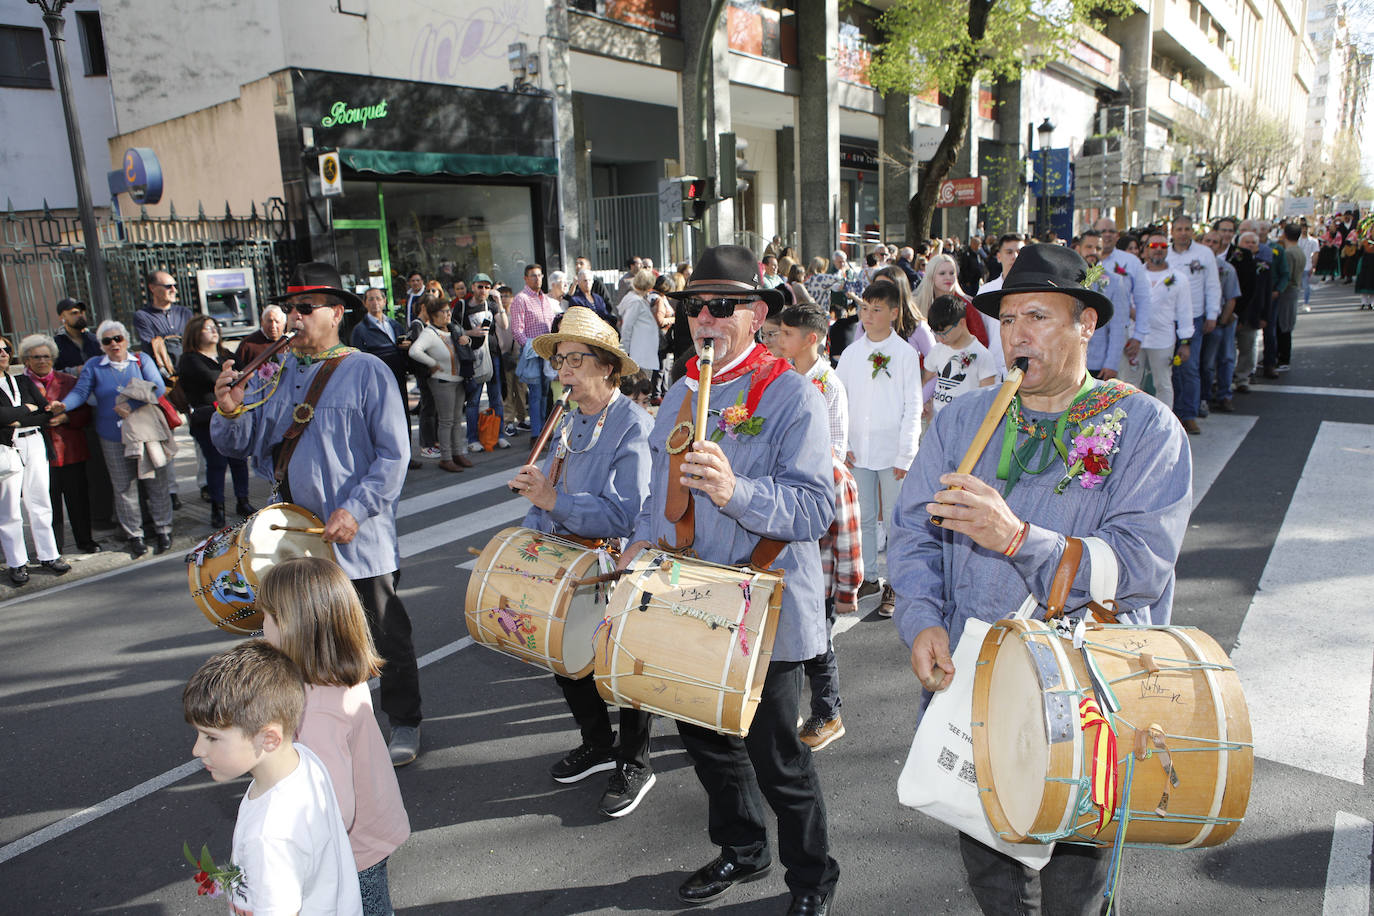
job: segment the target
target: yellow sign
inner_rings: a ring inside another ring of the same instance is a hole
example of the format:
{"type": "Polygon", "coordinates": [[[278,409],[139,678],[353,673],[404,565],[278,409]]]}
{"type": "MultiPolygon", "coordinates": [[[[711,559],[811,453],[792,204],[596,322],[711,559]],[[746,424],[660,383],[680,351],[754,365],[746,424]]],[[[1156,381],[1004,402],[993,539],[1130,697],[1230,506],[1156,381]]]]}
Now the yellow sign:
{"type": "Polygon", "coordinates": [[[322,194],[327,197],[340,196],[344,193],[338,152],[329,152],[319,155],[319,170],[322,194]]]}

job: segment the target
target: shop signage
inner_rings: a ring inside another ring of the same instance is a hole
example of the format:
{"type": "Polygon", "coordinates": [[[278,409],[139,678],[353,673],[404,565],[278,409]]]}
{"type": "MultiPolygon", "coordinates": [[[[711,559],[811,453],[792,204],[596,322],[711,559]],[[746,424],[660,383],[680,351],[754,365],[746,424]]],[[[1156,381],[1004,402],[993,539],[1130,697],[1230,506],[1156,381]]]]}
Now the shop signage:
{"type": "Polygon", "coordinates": [[[1283,210],[1284,215],[1292,217],[1315,217],[1315,199],[1311,197],[1286,197],[1283,210]]]}
{"type": "Polygon", "coordinates": [[[388,101],[385,99],[372,105],[361,107],[349,107],[347,103],[342,101],[335,101],[332,105],[329,114],[321,118],[321,125],[326,128],[333,127],[337,125],[357,124],[366,129],[370,120],[385,119],[388,114],[388,101]]]}
{"type": "Polygon", "coordinates": [[[936,203],[936,207],[968,207],[983,204],[985,197],[986,177],[949,179],[941,183],[936,203]]]}
{"type": "Polygon", "coordinates": [[[326,197],[342,196],[344,192],[342,181],[338,152],[334,151],[319,155],[318,160],[322,194],[326,197]]]}
{"type": "Polygon", "coordinates": [[[914,152],[916,160],[922,162],[929,162],[934,156],[947,131],[945,127],[920,125],[915,128],[914,134],[915,144],[914,152]]]}
{"type": "Polygon", "coordinates": [[[874,171],[878,169],[877,149],[841,144],[840,149],[840,167],[874,171]]]}
{"type": "Polygon", "coordinates": [[[160,201],[163,190],[163,179],[159,160],[155,152],[150,148],[131,148],[126,151],[123,162],[123,184],[133,202],[139,204],[155,204],[160,201]]]}

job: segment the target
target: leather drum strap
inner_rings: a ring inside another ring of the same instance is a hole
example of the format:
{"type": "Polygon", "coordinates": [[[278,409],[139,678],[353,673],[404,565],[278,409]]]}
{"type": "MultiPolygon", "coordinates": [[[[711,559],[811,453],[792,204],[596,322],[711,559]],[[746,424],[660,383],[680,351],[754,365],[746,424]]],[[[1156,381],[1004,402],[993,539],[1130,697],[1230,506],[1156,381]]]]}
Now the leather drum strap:
{"type": "Polygon", "coordinates": [[[695,525],[692,496],[687,487],[681,483],[685,458],[691,446],[692,397],[684,397],[678,413],[673,431],[668,435],[670,443],[684,435],[687,441],[679,451],[669,454],[668,489],[665,502],[665,519],[675,525],[676,545],[666,545],[678,550],[686,550],[694,543],[695,525]]]}
{"type": "Polygon", "coordinates": [[[1051,620],[1061,615],[1066,605],[1072,586],[1077,574],[1083,552],[1083,544],[1080,539],[1066,536],[1066,544],[1059,564],[1052,581],[1046,608],[1045,620],[1051,620]]]}
{"type": "Polygon", "coordinates": [[[274,476],[280,492],[289,496],[289,484],[286,476],[290,459],[300,439],[302,433],[314,417],[314,410],[332,374],[349,354],[345,353],[328,359],[321,367],[315,376],[303,402],[295,407],[292,414],[293,422],[285,433],[278,451],[274,458],[274,476]]]}

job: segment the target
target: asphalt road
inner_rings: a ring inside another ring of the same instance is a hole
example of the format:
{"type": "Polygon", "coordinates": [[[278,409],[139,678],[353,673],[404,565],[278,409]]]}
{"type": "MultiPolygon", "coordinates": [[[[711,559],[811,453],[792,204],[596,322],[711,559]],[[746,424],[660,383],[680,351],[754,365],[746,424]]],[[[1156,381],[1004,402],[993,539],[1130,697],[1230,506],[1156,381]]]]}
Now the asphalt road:
{"type": "MultiPolygon", "coordinates": [[[[1216,850],[1128,850],[1123,881],[1123,912],[1368,914],[1371,828],[1370,687],[1369,588],[1374,555],[1365,529],[1374,465],[1374,316],[1359,312],[1348,287],[1324,287],[1299,321],[1292,372],[1236,398],[1237,413],[1204,421],[1204,436],[1192,438],[1200,492],[1180,562],[1174,622],[1203,627],[1255,677],[1265,720],[1292,723],[1260,734],[1249,813],[1236,837],[1216,850]],[[1336,506],[1314,525],[1303,513],[1315,494],[1336,506]]],[[[459,477],[428,467],[411,475],[399,510],[403,557],[401,591],[415,624],[426,716],[421,760],[398,772],[414,833],[390,861],[393,903],[406,913],[678,913],[677,883],[715,854],[706,837],[704,797],[670,722],[657,723],[653,745],[658,784],[632,816],[612,822],[596,814],[602,779],[561,787],[548,777],[549,766],[578,740],[552,676],[464,641],[463,602],[470,554],[523,511],[502,485],[528,446],[523,436],[512,450],[478,457],[478,467],[459,477]]],[[[198,899],[180,850],[184,839],[227,858],[237,805],[247,781],[218,786],[189,761],[193,732],[180,718],[179,690],[202,659],[230,643],[208,625],[188,599],[181,547],[203,534],[206,515],[187,479],[176,553],[131,563],[111,554],[83,560],[68,579],[34,584],[0,605],[0,884],[0,911],[25,914],[218,912],[223,903],[198,899]]],[[[836,911],[851,914],[974,913],[951,830],[897,804],[895,782],[913,733],[915,682],[891,623],[869,613],[836,636],[847,736],[817,756],[841,878],[836,911]]],[[[780,869],[704,909],[720,913],[782,913],[788,897],[780,869]]]]}

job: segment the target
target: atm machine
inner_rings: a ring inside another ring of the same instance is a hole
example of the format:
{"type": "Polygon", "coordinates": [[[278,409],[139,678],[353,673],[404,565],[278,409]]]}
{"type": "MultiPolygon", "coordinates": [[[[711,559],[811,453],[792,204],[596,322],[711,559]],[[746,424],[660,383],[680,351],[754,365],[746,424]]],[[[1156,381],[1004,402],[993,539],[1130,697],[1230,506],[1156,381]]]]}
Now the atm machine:
{"type": "Polygon", "coordinates": [[[201,313],[214,318],[220,326],[222,336],[226,338],[236,338],[245,336],[258,329],[260,325],[253,270],[245,267],[219,269],[197,270],[196,275],[201,313]]]}

